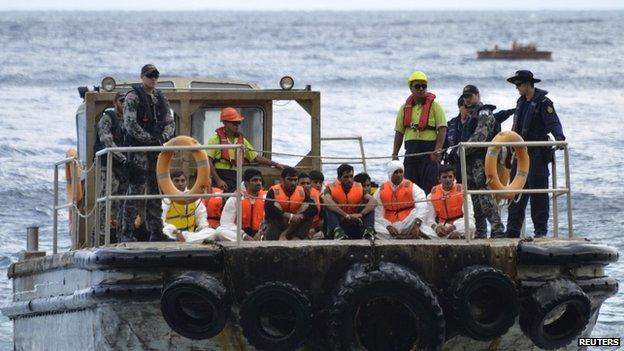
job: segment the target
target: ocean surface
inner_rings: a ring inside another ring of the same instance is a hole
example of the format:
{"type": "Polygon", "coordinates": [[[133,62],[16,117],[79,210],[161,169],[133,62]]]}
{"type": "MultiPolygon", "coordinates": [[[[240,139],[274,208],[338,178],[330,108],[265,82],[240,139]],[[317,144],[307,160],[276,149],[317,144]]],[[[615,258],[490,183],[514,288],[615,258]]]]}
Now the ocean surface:
{"type": "MultiPolygon", "coordinates": [[[[464,84],[476,84],[481,90],[482,100],[502,108],[514,107],[518,92],[505,79],[519,69],[531,69],[542,82],[537,86],[549,91],[570,145],[574,234],[624,250],[622,234],[624,202],[624,141],[620,129],[624,124],[624,34],[624,12],[214,12],[173,13],[99,12],[0,12],[0,228],[0,296],[4,301],[12,291],[5,271],[25,246],[26,226],[40,226],[40,248],[51,250],[53,166],[76,141],[74,113],[81,101],[76,88],[82,85],[97,86],[103,77],[112,76],[119,80],[136,78],[143,63],[155,63],[163,76],[206,76],[253,81],[266,88],[277,88],[281,75],[294,76],[296,89],[308,84],[322,93],[322,136],[362,136],[367,157],[391,155],[394,121],[399,106],[409,93],[405,81],[410,72],[418,68],[429,75],[429,90],[435,93],[450,119],[457,114],[456,101],[464,84]],[[514,40],[537,43],[539,48],[553,52],[553,61],[476,61],[476,51],[498,45],[506,48],[514,40]]],[[[276,125],[274,151],[307,154],[309,122],[296,104],[275,103],[276,125]]],[[[603,305],[593,336],[624,337],[624,299],[621,292],[603,305]]],[[[359,155],[356,143],[327,142],[323,146],[323,155],[359,155]]],[[[8,319],[0,315],[0,349],[12,349],[12,326],[8,319]]],[[[368,169],[376,182],[385,181],[385,160],[369,160],[368,169]]],[[[608,266],[607,273],[624,283],[624,260],[608,266]]],[[[60,213],[62,250],[68,248],[66,213],[60,213]]],[[[566,235],[565,201],[560,198],[561,234],[566,235]]],[[[326,166],[326,176],[333,180],[335,168],[326,166]]],[[[292,164],[294,159],[281,155],[276,160],[292,164]]],[[[559,180],[563,185],[562,160],[559,156],[559,180]]],[[[511,120],[502,125],[509,130],[511,120]]]]}

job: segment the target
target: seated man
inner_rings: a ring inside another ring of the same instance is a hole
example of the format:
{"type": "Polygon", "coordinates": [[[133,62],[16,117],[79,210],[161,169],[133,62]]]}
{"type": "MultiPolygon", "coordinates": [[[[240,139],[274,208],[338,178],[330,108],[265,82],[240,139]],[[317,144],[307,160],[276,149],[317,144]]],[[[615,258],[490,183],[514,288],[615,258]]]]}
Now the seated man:
{"type": "Polygon", "coordinates": [[[426,198],[424,191],[412,182],[404,177],[404,171],[403,164],[399,161],[394,161],[388,162],[387,171],[389,180],[384,183],[374,195],[375,200],[382,205],[375,208],[375,230],[378,236],[383,239],[416,239],[421,237],[420,227],[427,213],[426,198]]]}
{"type": "Polygon", "coordinates": [[[333,183],[328,185],[323,196],[323,203],[327,205],[326,221],[328,236],[338,240],[347,239],[351,239],[372,238],[375,233],[373,228],[374,224],[374,210],[377,203],[373,197],[365,192],[364,189],[360,183],[354,182],[353,167],[347,164],[341,164],[337,170],[338,179],[333,183]]]}
{"type": "Polygon", "coordinates": [[[281,172],[281,183],[271,187],[267,193],[265,203],[265,216],[267,223],[267,228],[263,238],[266,240],[290,240],[307,239],[312,220],[317,213],[317,209],[309,195],[306,195],[302,187],[297,185],[298,181],[298,170],[288,167],[281,172]]]}
{"type": "MultiPolygon", "coordinates": [[[[167,237],[181,241],[195,242],[202,241],[210,236],[215,231],[208,227],[206,216],[206,209],[200,198],[188,204],[180,204],[166,198],[162,200],[162,210],[163,232],[167,237]]],[[[185,174],[181,171],[175,171],[171,173],[172,181],[178,190],[183,191],[187,191],[187,179],[185,174]]]]}
{"type": "MultiPolygon", "coordinates": [[[[221,111],[220,120],[223,124],[223,127],[216,129],[215,134],[208,139],[207,144],[211,145],[222,144],[240,144],[244,145],[243,162],[246,160],[250,162],[254,161],[260,164],[284,169],[286,165],[280,164],[264,157],[258,154],[250,143],[239,130],[244,117],[234,107],[226,107],[221,111]]],[[[210,165],[212,171],[213,184],[224,190],[232,192],[237,188],[236,179],[236,149],[208,149],[207,153],[209,157],[210,165]]]]}
{"type": "Polygon", "coordinates": [[[323,183],[325,179],[323,173],[319,171],[315,170],[313,170],[309,172],[309,174],[311,182],[311,186],[321,193],[321,195],[324,191],[324,185],[323,183]]]}
{"type": "MultiPolygon", "coordinates": [[[[264,217],[264,209],[266,192],[262,190],[262,175],[260,171],[256,169],[250,168],[243,173],[243,182],[245,186],[244,192],[243,190],[241,227],[243,232],[242,236],[243,240],[260,240],[261,233],[260,230],[264,217]]],[[[221,240],[236,241],[237,219],[236,197],[230,197],[226,202],[221,215],[219,228],[216,231],[214,240],[221,240]]]]}
{"type": "Polygon", "coordinates": [[[309,239],[323,239],[323,233],[321,229],[322,222],[321,215],[321,207],[320,192],[314,187],[312,185],[310,177],[307,173],[300,173],[298,177],[298,185],[302,187],[307,196],[309,196],[314,202],[316,204],[317,212],[313,219],[309,233],[309,239]]]}
{"type": "Polygon", "coordinates": [[[471,196],[467,197],[469,213],[469,222],[467,226],[464,221],[463,202],[464,198],[461,184],[457,184],[455,178],[455,167],[452,165],[441,165],[439,172],[439,178],[440,184],[433,187],[431,192],[426,198],[430,200],[427,204],[427,215],[423,224],[423,228],[431,228],[436,235],[441,238],[458,239],[465,235],[466,227],[468,227],[469,233],[474,233],[475,229],[474,215],[470,212],[473,210],[471,196]]]}
{"type": "MultiPolygon", "coordinates": [[[[220,197],[215,197],[203,198],[202,201],[207,211],[207,218],[209,227],[215,229],[220,226],[220,220],[222,213],[223,205],[224,201],[224,197],[218,196],[220,197]]],[[[212,186],[209,192],[215,194],[219,194],[223,193],[223,190],[217,187],[212,186]]]]}

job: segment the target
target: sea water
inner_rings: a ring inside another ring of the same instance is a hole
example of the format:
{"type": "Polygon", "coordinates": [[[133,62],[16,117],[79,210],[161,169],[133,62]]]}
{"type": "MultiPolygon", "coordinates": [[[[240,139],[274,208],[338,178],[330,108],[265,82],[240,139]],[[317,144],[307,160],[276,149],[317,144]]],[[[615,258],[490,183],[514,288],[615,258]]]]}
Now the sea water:
{"type": "MultiPolygon", "coordinates": [[[[51,251],[53,166],[76,141],[75,112],[81,101],[76,88],[82,85],[98,85],[103,76],[114,76],[118,81],[137,78],[141,65],[154,62],[163,76],[207,76],[257,82],[262,88],[277,88],[280,76],[291,75],[297,89],[309,84],[322,95],[322,136],[363,136],[366,156],[390,156],[397,110],[409,93],[405,79],[415,69],[426,71],[429,77],[429,90],[436,94],[449,119],[457,114],[456,101],[464,84],[478,85],[484,102],[512,109],[518,96],[514,86],[504,80],[519,69],[529,69],[543,81],[536,86],[548,91],[563,125],[570,149],[574,234],[624,250],[622,235],[624,200],[624,142],[621,131],[624,125],[624,65],[624,12],[416,12],[201,12],[0,12],[0,280],[0,297],[9,298],[12,288],[5,271],[26,245],[26,226],[40,225],[40,249],[51,251]],[[516,39],[553,52],[553,61],[477,61],[476,50],[509,46],[516,39]]],[[[309,150],[309,119],[295,103],[275,102],[274,151],[304,155],[309,150]]],[[[624,300],[621,293],[604,302],[593,336],[623,336],[624,327],[624,300]]],[[[351,142],[327,142],[321,146],[324,156],[359,156],[359,147],[351,142]]],[[[12,349],[12,328],[10,320],[0,315],[0,349],[12,349]]],[[[379,184],[386,180],[385,165],[388,159],[368,160],[366,169],[379,184]]],[[[66,212],[59,214],[62,251],[68,248],[66,212]]],[[[607,274],[624,282],[624,261],[609,265],[607,274]]],[[[560,233],[566,236],[565,201],[560,198],[560,233]]],[[[277,161],[292,164],[299,159],[284,155],[274,155],[277,161]]],[[[335,179],[335,165],[323,167],[327,179],[335,179]]],[[[558,156],[559,184],[563,186],[563,158],[558,156]]],[[[504,123],[502,129],[510,129],[511,120],[504,123]]],[[[530,234],[532,225],[529,219],[526,227],[530,234]]]]}

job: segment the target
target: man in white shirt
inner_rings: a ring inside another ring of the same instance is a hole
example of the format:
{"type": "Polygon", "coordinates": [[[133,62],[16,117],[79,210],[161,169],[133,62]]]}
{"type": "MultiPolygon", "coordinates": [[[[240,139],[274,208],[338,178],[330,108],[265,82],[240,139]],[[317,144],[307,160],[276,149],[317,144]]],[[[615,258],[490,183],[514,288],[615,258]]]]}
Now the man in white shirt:
{"type": "Polygon", "coordinates": [[[388,181],[383,184],[374,195],[378,205],[375,210],[375,230],[379,239],[407,239],[428,238],[421,231],[421,226],[426,213],[425,195],[424,191],[415,184],[409,180],[404,178],[404,165],[399,161],[390,161],[387,166],[388,181]]]}
{"type": "MultiPolygon", "coordinates": [[[[241,221],[243,231],[242,236],[243,240],[259,240],[262,234],[260,230],[264,219],[264,199],[267,193],[262,190],[262,175],[260,171],[256,169],[250,168],[245,170],[243,177],[244,188],[240,190],[243,192],[242,207],[243,215],[241,221]]],[[[220,221],[220,225],[217,229],[214,235],[214,240],[232,241],[236,241],[236,233],[237,227],[236,222],[237,218],[236,197],[230,197],[226,202],[222,211],[220,221]]]]}
{"type": "Polygon", "coordinates": [[[467,226],[464,221],[463,202],[464,198],[462,185],[456,183],[455,176],[455,168],[451,165],[442,165],[439,171],[439,178],[440,184],[434,186],[431,192],[427,197],[427,214],[423,224],[424,228],[432,229],[436,236],[440,238],[458,239],[464,236],[468,227],[470,233],[474,233],[475,229],[475,222],[472,202],[470,196],[466,197],[469,211],[469,222],[467,226]]]}
{"type": "MultiPolygon", "coordinates": [[[[162,200],[162,211],[163,233],[169,237],[176,240],[186,242],[200,242],[206,239],[210,239],[215,230],[208,226],[206,209],[200,198],[188,204],[183,204],[174,202],[170,199],[166,198],[162,200]]],[[[172,181],[178,190],[183,191],[187,191],[187,179],[185,174],[181,171],[175,171],[171,173],[172,181]]]]}

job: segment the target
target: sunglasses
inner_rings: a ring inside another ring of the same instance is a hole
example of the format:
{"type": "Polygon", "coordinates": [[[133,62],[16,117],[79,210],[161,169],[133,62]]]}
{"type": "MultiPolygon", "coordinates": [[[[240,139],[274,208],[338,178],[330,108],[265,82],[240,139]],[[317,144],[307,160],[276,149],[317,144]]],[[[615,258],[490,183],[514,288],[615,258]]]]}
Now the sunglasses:
{"type": "Polygon", "coordinates": [[[413,84],[412,87],[413,88],[417,90],[421,90],[419,89],[426,90],[427,88],[427,84],[413,84]]]}
{"type": "Polygon", "coordinates": [[[242,123],[239,121],[234,121],[236,122],[229,121],[228,123],[235,125],[239,125],[242,123]]]}
{"type": "Polygon", "coordinates": [[[159,74],[154,72],[151,72],[147,74],[144,76],[150,79],[157,79],[159,78],[159,74]]]}

